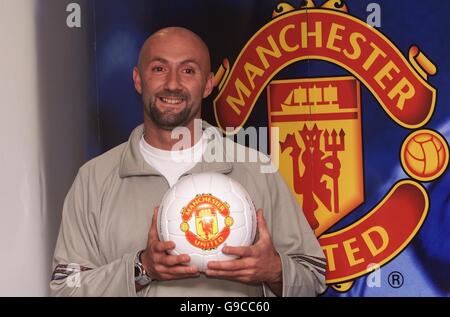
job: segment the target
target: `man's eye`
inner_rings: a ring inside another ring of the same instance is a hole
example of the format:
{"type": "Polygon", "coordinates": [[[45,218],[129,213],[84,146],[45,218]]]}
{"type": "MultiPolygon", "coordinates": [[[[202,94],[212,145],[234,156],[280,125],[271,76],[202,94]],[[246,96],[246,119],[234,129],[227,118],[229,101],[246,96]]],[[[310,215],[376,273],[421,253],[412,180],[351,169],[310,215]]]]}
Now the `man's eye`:
{"type": "Polygon", "coordinates": [[[152,71],[155,72],[162,72],[164,70],[162,66],[156,66],[152,68],[152,71]]]}
{"type": "Polygon", "coordinates": [[[191,68],[187,68],[182,71],[186,74],[195,74],[195,70],[191,68]]]}

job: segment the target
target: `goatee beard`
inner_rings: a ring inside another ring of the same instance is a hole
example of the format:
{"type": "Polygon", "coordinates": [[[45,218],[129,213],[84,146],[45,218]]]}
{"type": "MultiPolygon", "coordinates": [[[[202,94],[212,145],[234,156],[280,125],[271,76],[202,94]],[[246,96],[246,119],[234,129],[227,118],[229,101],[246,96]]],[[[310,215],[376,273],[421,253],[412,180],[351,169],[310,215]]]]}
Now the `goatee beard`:
{"type": "Polygon", "coordinates": [[[188,105],[178,113],[164,112],[157,108],[156,103],[156,98],[150,102],[146,105],[145,110],[147,114],[151,119],[155,125],[164,130],[172,131],[174,129],[178,127],[185,126],[188,122],[190,118],[190,113],[191,107],[188,105]]]}

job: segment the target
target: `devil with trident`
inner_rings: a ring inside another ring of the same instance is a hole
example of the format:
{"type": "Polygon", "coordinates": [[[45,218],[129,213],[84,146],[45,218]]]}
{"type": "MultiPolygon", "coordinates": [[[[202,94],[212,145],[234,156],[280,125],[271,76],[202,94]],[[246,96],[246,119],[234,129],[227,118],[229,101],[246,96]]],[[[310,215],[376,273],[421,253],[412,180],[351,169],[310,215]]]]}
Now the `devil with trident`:
{"type": "Polygon", "coordinates": [[[337,140],[338,134],[333,128],[331,134],[326,130],[319,130],[316,123],[310,131],[305,124],[303,128],[299,132],[304,144],[304,150],[299,146],[295,138],[295,134],[288,134],[284,142],[281,142],[281,150],[284,152],[288,147],[292,149],[290,153],[293,165],[293,171],[294,189],[296,193],[303,196],[303,209],[306,217],[312,228],[315,229],[319,227],[319,223],[314,213],[318,209],[318,204],[315,197],[317,197],[329,211],[332,211],[331,191],[327,186],[326,181],[322,179],[325,175],[330,177],[333,181],[333,209],[335,213],[339,213],[339,188],[338,183],[341,165],[337,153],[346,149],[344,141],[345,134],[342,128],[339,133],[339,141],[337,140]],[[323,132],[325,151],[332,153],[325,157],[325,153],[319,148],[323,132]],[[299,162],[300,157],[304,167],[303,175],[300,175],[299,162]]]}

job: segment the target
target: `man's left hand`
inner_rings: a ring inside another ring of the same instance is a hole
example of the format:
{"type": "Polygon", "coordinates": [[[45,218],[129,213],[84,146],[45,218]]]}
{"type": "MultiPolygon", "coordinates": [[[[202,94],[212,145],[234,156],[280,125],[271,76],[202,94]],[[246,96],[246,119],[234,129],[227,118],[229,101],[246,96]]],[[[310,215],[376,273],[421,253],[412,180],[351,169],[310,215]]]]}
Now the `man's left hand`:
{"type": "Polygon", "coordinates": [[[282,286],[282,269],[281,260],[273,245],[269,231],[261,209],[257,210],[257,219],[259,238],[255,245],[244,247],[235,247],[227,246],[222,249],[223,254],[236,255],[239,259],[227,261],[209,261],[206,274],[211,277],[215,277],[238,281],[249,284],[255,284],[266,283],[278,296],[282,286]]]}

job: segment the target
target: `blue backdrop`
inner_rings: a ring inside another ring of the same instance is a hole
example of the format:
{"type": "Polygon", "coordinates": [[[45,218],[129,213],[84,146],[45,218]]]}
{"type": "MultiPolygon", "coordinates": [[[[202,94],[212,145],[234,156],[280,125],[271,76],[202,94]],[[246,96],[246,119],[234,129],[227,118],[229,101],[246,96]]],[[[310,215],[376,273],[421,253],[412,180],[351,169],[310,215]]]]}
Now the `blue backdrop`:
{"type": "MultiPolygon", "coordinates": [[[[218,0],[214,1],[198,0],[174,0],[158,1],[136,0],[95,0],[97,86],[98,90],[99,138],[98,147],[89,149],[91,158],[127,140],[132,129],[143,121],[141,100],[133,88],[132,73],[141,44],[151,33],[165,26],[184,26],[199,34],[209,46],[212,54],[212,68],[215,72],[226,56],[232,64],[251,36],[271,19],[272,12],[279,2],[274,0],[218,0]]],[[[428,217],[418,234],[404,251],[381,269],[381,287],[368,288],[365,277],[359,278],[349,292],[341,294],[329,289],[324,296],[407,296],[411,295],[450,296],[450,195],[449,191],[450,177],[448,171],[438,180],[426,185],[430,194],[431,206],[428,217]],[[402,272],[404,283],[401,288],[392,288],[388,282],[388,275],[394,271],[402,272]]],[[[385,1],[347,0],[350,13],[365,22],[368,15],[367,5],[373,1],[381,6],[381,30],[405,55],[412,44],[419,46],[438,68],[438,73],[428,80],[437,89],[437,100],[436,111],[427,127],[438,131],[450,140],[450,65],[449,22],[450,1],[385,1]]],[[[399,150],[404,139],[410,132],[389,119],[376,100],[366,88],[362,86],[365,203],[328,231],[334,231],[347,225],[362,216],[377,203],[394,181],[407,177],[399,165],[399,150]]],[[[292,65],[277,74],[274,79],[323,76],[348,75],[347,71],[330,63],[318,61],[303,61],[292,65]]],[[[245,126],[267,126],[268,122],[265,92],[263,93],[245,126]]],[[[204,118],[215,124],[212,103],[213,94],[203,105],[204,118]]],[[[285,1],[298,8],[301,1],[285,1]]]]}

